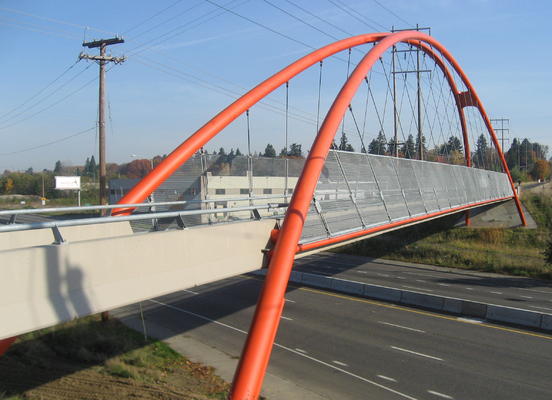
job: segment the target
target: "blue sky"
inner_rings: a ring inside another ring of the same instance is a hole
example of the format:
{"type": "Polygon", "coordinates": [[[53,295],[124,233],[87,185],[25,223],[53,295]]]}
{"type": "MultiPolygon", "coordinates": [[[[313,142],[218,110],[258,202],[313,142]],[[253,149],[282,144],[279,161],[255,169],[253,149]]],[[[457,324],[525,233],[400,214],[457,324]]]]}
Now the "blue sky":
{"type": "MultiPolygon", "coordinates": [[[[241,94],[310,51],[351,35],[416,27],[431,27],[431,34],[453,54],[473,84],[491,118],[508,118],[509,139],[526,138],[552,147],[552,81],[549,76],[552,2],[545,0],[526,1],[490,0],[398,0],[394,1],[368,0],[183,0],[96,2],[3,0],[0,4],[1,89],[0,106],[0,170],[52,169],[58,159],[66,165],[83,165],[86,158],[97,154],[98,66],[90,61],[78,60],[79,52],[97,54],[96,50],[83,48],[81,42],[122,35],[126,43],[108,48],[116,56],[127,55],[127,62],[111,67],[107,74],[107,161],[120,164],[131,161],[131,153],[148,158],[168,153],[241,94]]],[[[283,117],[260,108],[251,110],[252,150],[261,152],[269,141],[278,151],[285,143],[283,117]]],[[[209,151],[239,147],[243,153],[247,142],[247,122],[241,117],[222,135],[206,146],[209,151]]],[[[301,83],[290,83],[290,104],[298,108],[317,97],[317,72],[306,73],[301,83]]],[[[308,148],[314,135],[312,130],[297,125],[289,140],[308,148]]],[[[271,97],[282,104],[285,100],[285,91],[279,89],[271,97]]],[[[331,72],[325,74],[329,86],[331,72]]]]}

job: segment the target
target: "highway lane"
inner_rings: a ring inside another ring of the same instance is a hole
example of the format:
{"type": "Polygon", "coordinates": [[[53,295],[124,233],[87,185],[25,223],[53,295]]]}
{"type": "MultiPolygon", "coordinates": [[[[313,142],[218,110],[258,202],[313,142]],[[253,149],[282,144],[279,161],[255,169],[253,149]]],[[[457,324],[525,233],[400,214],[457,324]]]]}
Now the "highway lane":
{"type": "MultiPolygon", "coordinates": [[[[296,383],[328,399],[529,399],[552,398],[552,386],[548,372],[552,359],[552,335],[467,320],[303,287],[290,286],[286,295],[286,303],[269,366],[271,372],[296,383]]],[[[145,316],[149,320],[223,351],[232,356],[239,356],[262,283],[259,279],[237,277],[165,296],[143,303],[145,316]]]]}
{"type": "Polygon", "coordinates": [[[518,308],[552,314],[552,285],[549,281],[519,277],[515,277],[471,271],[379,259],[374,259],[331,253],[322,253],[295,260],[294,271],[304,272],[348,280],[423,293],[456,298],[496,305],[518,308]]]}

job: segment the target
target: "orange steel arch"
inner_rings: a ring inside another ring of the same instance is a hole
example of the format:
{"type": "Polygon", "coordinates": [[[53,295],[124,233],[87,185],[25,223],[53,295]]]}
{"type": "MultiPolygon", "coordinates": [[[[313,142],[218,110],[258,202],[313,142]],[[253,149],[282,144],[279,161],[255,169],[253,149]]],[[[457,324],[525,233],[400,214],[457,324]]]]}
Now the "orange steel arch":
{"type": "MultiPolygon", "coordinates": [[[[251,327],[238,367],[229,398],[252,399],[258,397],[284,302],[283,297],[296,252],[306,248],[298,246],[300,235],[318,178],[338,126],[349,103],[361,82],[377,59],[394,44],[404,42],[420,48],[434,60],[444,73],[455,96],[462,126],[467,163],[470,164],[469,145],[463,107],[474,106],[479,109],[498,152],[504,169],[508,174],[517,208],[523,225],[527,225],[504,158],[488,117],[475,91],[465,74],[452,56],[438,41],[423,33],[415,31],[404,31],[395,33],[374,33],[357,36],[336,42],[313,52],[293,63],[257,86],[222,111],[180,145],[117,203],[122,204],[137,204],[143,201],[181,165],[224,128],[253,105],[287,81],[318,62],[341,51],[367,43],[377,43],[364,58],[351,75],[334,102],[311,148],[280,232],[251,327]],[[433,50],[438,50],[454,68],[468,89],[467,92],[458,92],[453,78],[444,61],[433,50]]],[[[130,214],[135,208],[127,207],[113,210],[113,216],[130,214]]],[[[15,338],[0,340],[0,355],[4,352],[15,338]]]]}
{"type": "MultiPolygon", "coordinates": [[[[472,97],[476,99],[476,105],[482,113],[485,113],[469,81],[448,51],[438,42],[429,36],[420,32],[406,31],[387,35],[371,49],[354,70],[336,98],[325,119],[311,148],[298,181],[282,226],[267,273],[252,322],[235,375],[229,399],[257,399],[259,395],[285,301],[284,296],[302,230],[316,185],[336,132],[352,98],[368,72],[383,53],[396,43],[416,41],[418,45],[426,43],[438,49],[454,67],[462,78],[472,97]]],[[[511,179],[513,194],[517,201],[517,197],[511,179]]],[[[503,156],[502,158],[504,169],[508,172],[503,156]]],[[[425,51],[429,50],[424,46],[420,46],[425,51]]],[[[491,128],[491,135],[496,139],[491,128]]],[[[456,91],[457,100],[460,94],[456,91]]],[[[472,104],[465,103],[462,107],[472,104]]]]}
{"type": "MultiPolygon", "coordinates": [[[[478,108],[485,122],[496,148],[500,149],[489,119],[468,79],[452,56],[438,41],[423,33],[415,31],[404,31],[395,33],[377,33],[358,36],[336,42],[313,52],[297,61],[271,77],[234,102],[187,139],[119,201],[120,204],[133,204],[142,202],[168,177],[206,143],[231,122],[257,102],[296,75],[325,58],[346,49],[368,43],[377,43],[366,55],[352,73],[336,98],[315,139],[289,205],[273,254],[251,326],[236,372],[229,398],[234,399],[256,399],[259,395],[284,303],[284,296],[302,230],[318,179],[336,132],[350,102],[364,78],[377,60],[391,47],[397,43],[404,42],[418,47],[431,56],[443,71],[455,96],[462,126],[467,161],[469,165],[469,147],[463,107],[474,106],[478,108]],[[468,90],[462,93],[457,90],[453,77],[441,57],[434,53],[434,49],[438,50],[459,75],[468,90]]],[[[514,198],[524,226],[525,222],[513,183],[510,179],[514,198]]],[[[131,213],[133,208],[114,209],[113,215],[123,215],[131,213]]],[[[504,170],[508,171],[503,155],[499,152],[504,170]]]]}

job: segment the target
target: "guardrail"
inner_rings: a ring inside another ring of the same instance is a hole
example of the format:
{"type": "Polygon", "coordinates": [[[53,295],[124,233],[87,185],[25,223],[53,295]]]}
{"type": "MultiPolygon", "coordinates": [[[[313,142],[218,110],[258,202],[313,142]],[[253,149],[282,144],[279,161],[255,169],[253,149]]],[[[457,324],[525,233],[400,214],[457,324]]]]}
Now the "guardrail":
{"type": "MultiPolygon", "coordinates": [[[[267,204],[239,207],[221,208],[190,210],[155,212],[141,213],[132,215],[115,217],[108,216],[104,217],[74,219],[37,222],[17,224],[15,222],[15,218],[10,219],[10,223],[0,226],[0,232],[8,232],[41,229],[56,229],[59,227],[89,225],[111,223],[123,221],[131,221],[166,218],[176,218],[178,226],[182,229],[186,227],[182,217],[186,216],[249,211],[253,213],[255,219],[262,219],[259,210],[268,210],[284,208],[288,206],[288,203],[268,203],[267,204]]],[[[126,207],[145,207],[150,208],[154,206],[167,205],[177,205],[188,204],[192,202],[179,202],[155,203],[125,204],[98,206],[74,207],[39,209],[19,210],[4,210],[0,211],[0,215],[37,214],[48,212],[54,212],[58,213],[67,212],[89,210],[99,210],[112,209],[126,207]]],[[[194,203],[215,202],[213,201],[199,201],[194,203]]]]}

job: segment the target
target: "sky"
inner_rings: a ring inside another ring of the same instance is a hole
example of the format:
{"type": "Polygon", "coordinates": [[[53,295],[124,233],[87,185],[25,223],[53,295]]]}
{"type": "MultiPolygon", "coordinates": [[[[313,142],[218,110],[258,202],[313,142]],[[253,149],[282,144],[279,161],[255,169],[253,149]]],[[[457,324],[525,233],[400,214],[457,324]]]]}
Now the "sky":
{"type": "MultiPolygon", "coordinates": [[[[125,43],[108,47],[108,54],[127,59],[120,64],[109,63],[106,78],[106,161],[120,164],[132,161],[134,157],[149,158],[170,153],[188,137],[242,94],[304,55],[333,41],[353,35],[418,27],[431,29],[430,34],[447,48],[464,70],[478,94],[490,118],[510,120],[505,125],[506,150],[513,138],[526,138],[552,148],[552,80],[548,73],[552,55],[549,49],[552,32],[552,2],[545,0],[394,0],[180,0],[93,2],[50,0],[1,0],[0,5],[0,89],[0,170],[52,170],[57,160],[68,166],[83,165],[88,157],[98,158],[98,64],[78,58],[81,52],[96,56],[99,50],[83,48],[82,42],[123,36],[125,43]]],[[[251,109],[250,121],[242,116],[222,134],[206,145],[208,152],[235,149],[246,150],[248,131],[251,136],[251,151],[262,152],[269,142],[279,151],[285,144],[285,120],[281,112],[269,112],[264,106],[251,109]]],[[[293,108],[312,107],[318,95],[318,73],[315,69],[299,81],[290,83],[289,104],[293,108]]],[[[308,149],[316,131],[303,125],[290,123],[289,143],[298,142],[308,149]]],[[[323,78],[327,87],[333,87],[332,79],[344,78],[346,65],[329,67],[323,78]]],[[[270,96],[281,111],[285,106],[286,90],[280,88],[270,96]]]]}

